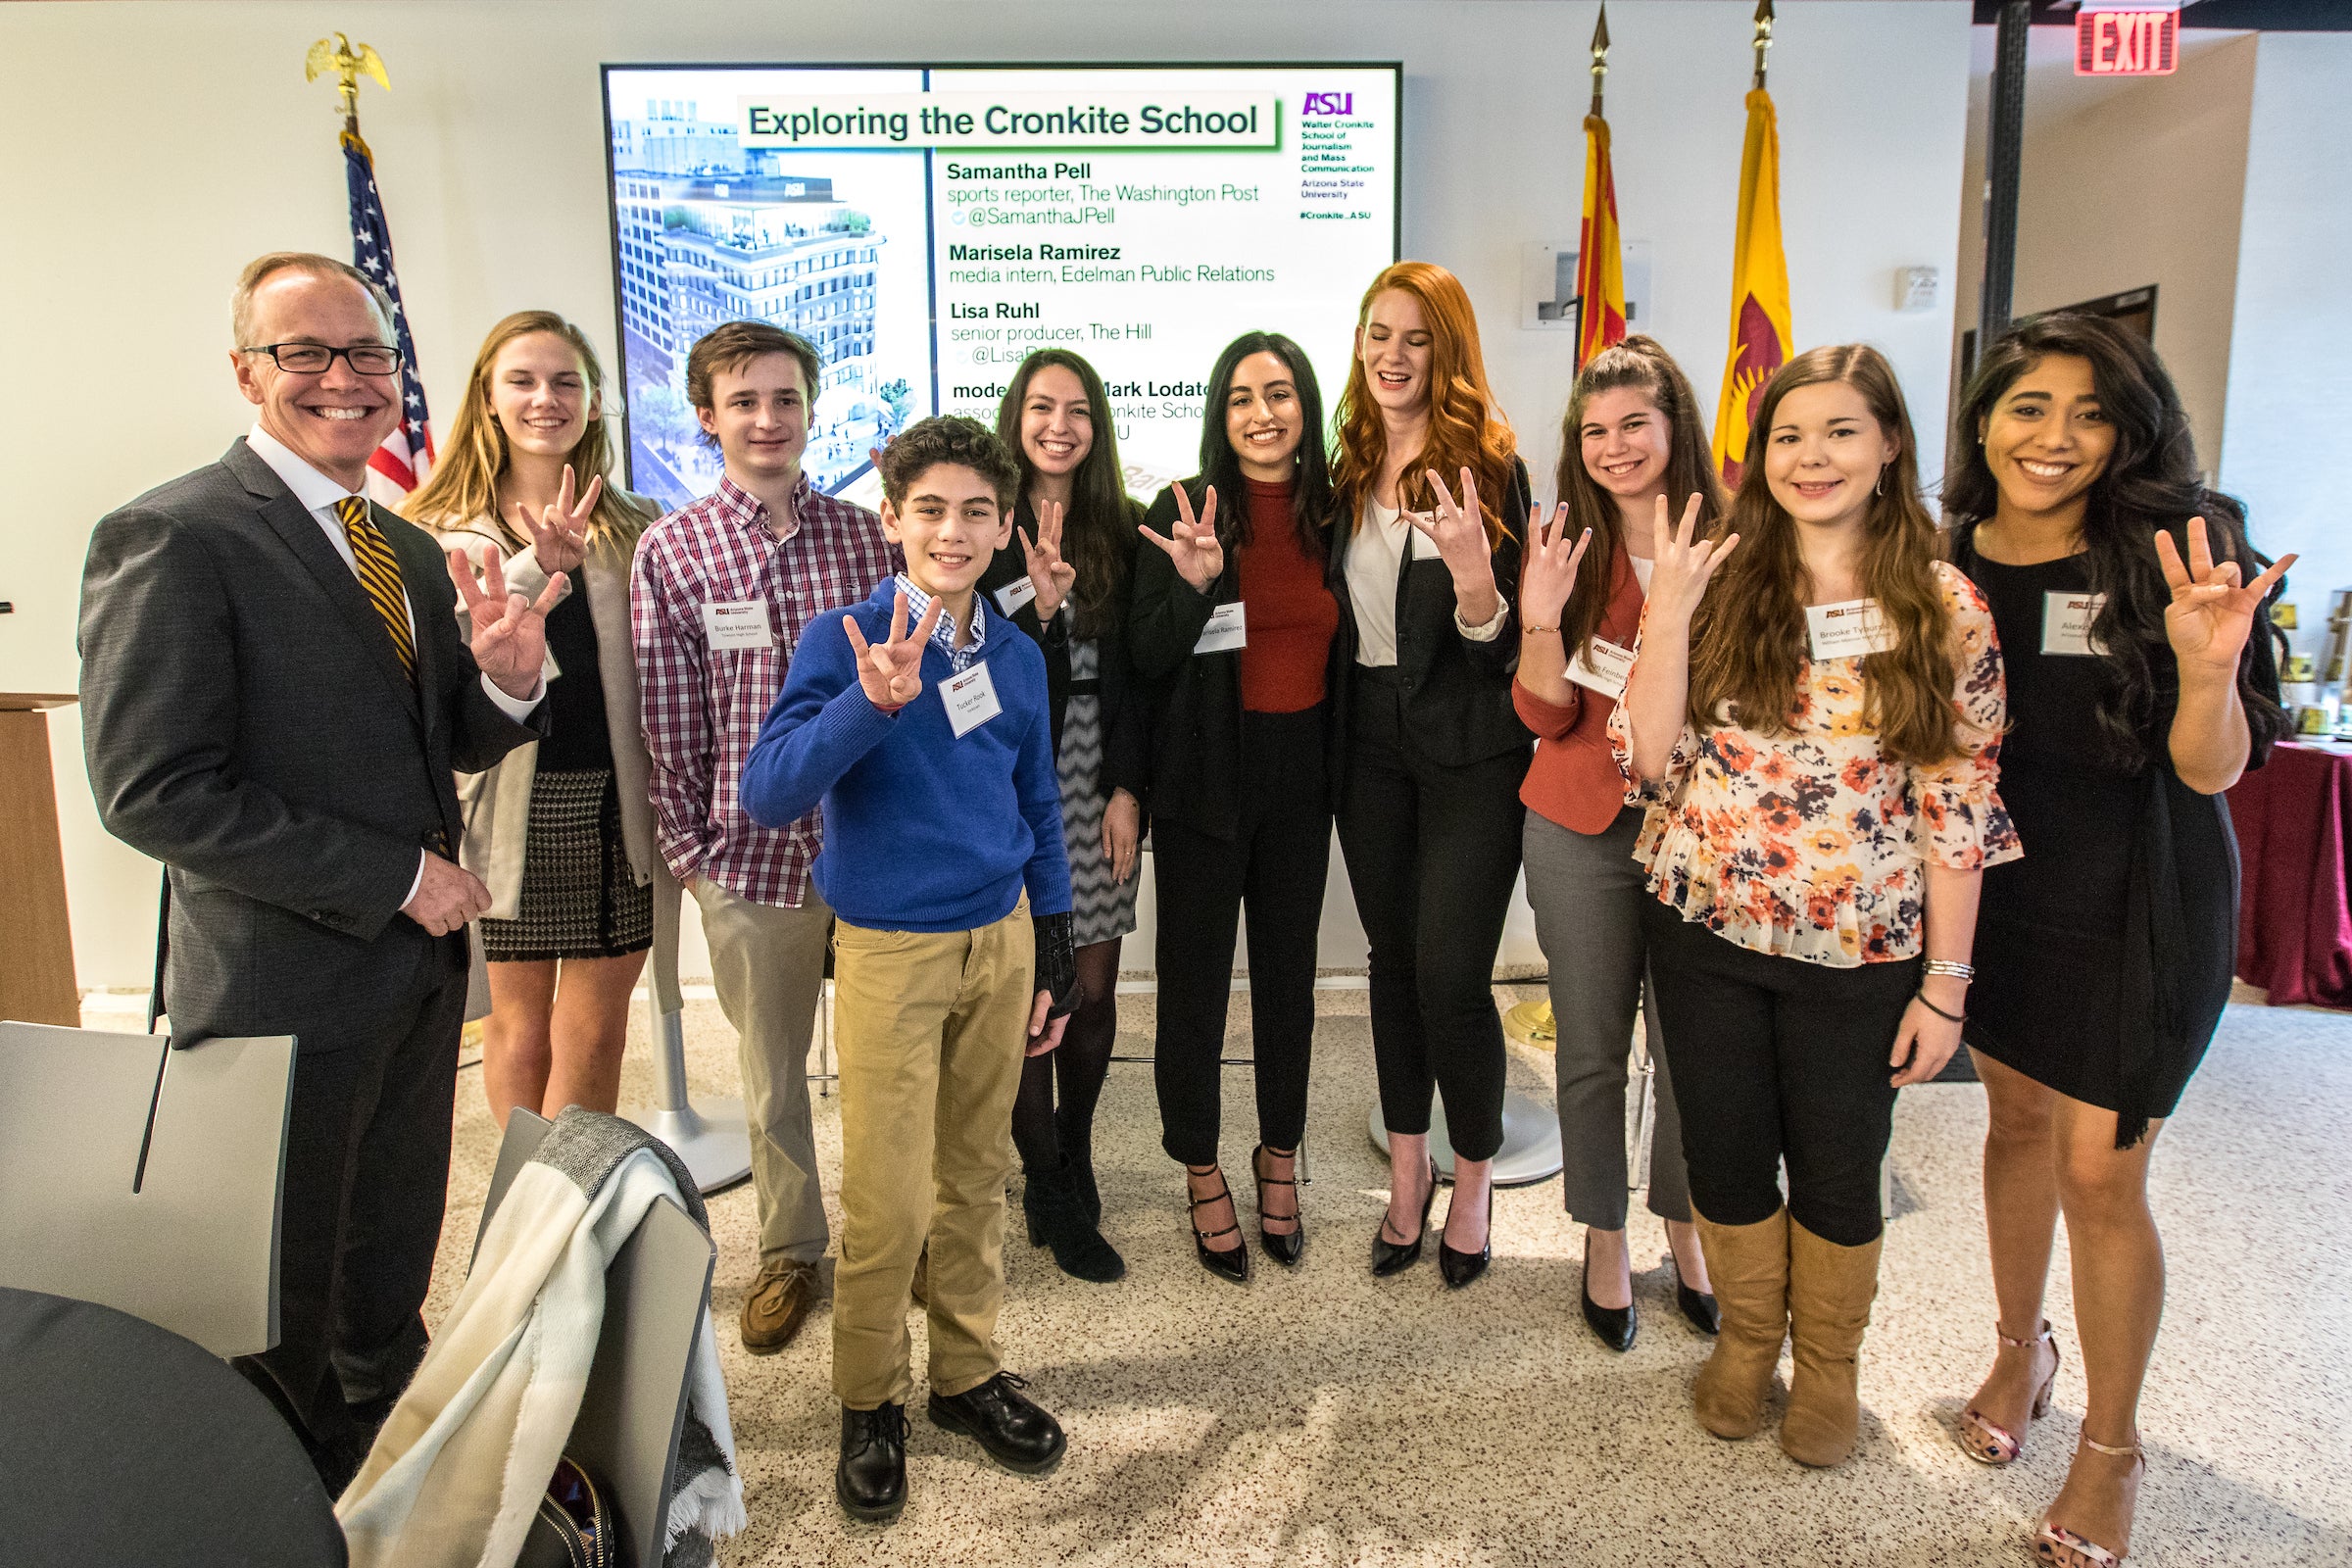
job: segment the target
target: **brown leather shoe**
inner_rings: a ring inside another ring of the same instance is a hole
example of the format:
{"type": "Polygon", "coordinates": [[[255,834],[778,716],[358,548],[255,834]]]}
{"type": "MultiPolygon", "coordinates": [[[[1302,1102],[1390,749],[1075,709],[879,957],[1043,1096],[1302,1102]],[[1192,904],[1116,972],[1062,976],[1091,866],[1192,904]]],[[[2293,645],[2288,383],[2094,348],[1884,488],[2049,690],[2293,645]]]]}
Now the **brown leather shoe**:
{"type": "Polygon", "coordinates": [[[762,1265],[744,1302],[741,1315],[741,1338],[746,1350],[755,1354],[771,1354],[783,1349],[800,1330],[818,1293],[818,1276],[813,1265],[794,1259],[779,1259],[762,1265]]]}

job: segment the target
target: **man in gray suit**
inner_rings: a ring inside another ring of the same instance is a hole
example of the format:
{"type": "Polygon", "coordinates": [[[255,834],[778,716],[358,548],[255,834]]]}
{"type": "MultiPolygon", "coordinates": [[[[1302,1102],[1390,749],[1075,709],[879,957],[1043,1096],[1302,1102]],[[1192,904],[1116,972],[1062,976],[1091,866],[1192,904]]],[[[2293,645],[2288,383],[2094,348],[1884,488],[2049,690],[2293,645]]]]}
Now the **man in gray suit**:
{"type": "Polygon", "coordinates": [[[265,256],[246,270],[235,295],[235,377],[259,419],[220,461],[155,489],[99,521],[86,561],[78,633],[87,771],[108,830],[167,865],[168,952],[161,998],[178,1046],[211,1037],[293,1034],[298,1042],[281,1220],[278,1346],[238,1365],[295,1425],[332,1493],[344,1486],[424,1351],[423,1304],[443,1218],[456,1060],[466,986],[466,922],[488,906],[486,888],[452,858],[461,833],[452,770],[477,771],[539,732],[545,612],[564,591],[561,573],[534,604],[507,593],[494,562],[479,582],[419,530],[361,497],[370,455],[399,419],[398,342],[386,297],[356,270],[319,255],[265,256]],[[458,632],[457,594],[467,604],[472,646],[458,632]]]}

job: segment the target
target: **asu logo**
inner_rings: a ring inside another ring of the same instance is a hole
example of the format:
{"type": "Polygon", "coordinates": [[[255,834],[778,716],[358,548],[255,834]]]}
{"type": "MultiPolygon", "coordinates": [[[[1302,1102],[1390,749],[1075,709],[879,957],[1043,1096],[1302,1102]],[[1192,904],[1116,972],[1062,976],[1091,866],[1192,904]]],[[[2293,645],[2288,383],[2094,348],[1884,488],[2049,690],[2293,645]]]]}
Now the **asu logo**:
{"type": "Polygon", "coordinates": [[[1724,466],[1725,482],[1736,489],[1744,466],[1743,458],[1765,387],[1784,363],[1784,348],[1768,313],[1751,293],[1744,300],[1740,310],[1737,351],[1728,374],[1739,400],[1726,408],[1737,415],[1737,424],[1727,444],[1729,455],[1724,466]]]}
{"type": "Polygon", "coordinates": [[[1352,114],[1352,92],[1309,92],[1304,95],[1302,117],[1333,116],[1347,116],[1352,114]]]}

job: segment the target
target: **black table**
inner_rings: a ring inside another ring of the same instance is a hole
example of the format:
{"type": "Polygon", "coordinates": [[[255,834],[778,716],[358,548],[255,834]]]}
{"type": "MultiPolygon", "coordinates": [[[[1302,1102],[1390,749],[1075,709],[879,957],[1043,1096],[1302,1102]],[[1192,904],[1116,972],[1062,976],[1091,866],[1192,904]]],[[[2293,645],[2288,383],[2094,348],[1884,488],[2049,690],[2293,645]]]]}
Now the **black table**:
{"type": "Polygon", "coordinates": [[[0,1287],[0,1561],[9,1564],[136,1564],[143,1568],[342,1568],[349,1556],[330,1502],[299,1441],[263,1396],[226,1364],[178,1335],[107,1306],[0,1287]]]}

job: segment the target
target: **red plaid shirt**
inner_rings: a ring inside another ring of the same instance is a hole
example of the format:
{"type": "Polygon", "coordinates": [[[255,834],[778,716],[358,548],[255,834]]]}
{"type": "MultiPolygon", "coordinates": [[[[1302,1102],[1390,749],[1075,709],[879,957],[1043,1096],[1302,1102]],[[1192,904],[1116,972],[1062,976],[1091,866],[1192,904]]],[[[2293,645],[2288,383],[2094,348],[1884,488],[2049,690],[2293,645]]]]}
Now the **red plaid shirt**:
{"type": "Polygon", "coordinates": [[[642,726],[652,760],[651,789],[662,852],[671,871],[684,881],[698,872],[753,903],[797,907],[803,903],[821,835],[815,810],[781,831],[762,828],[744,815],[739,799],[741,773],[763,719],[783,684],[791,651],[808,621],[821,612],[863,602],[877,583],[905,567],[902,552],[885,540],[875,514],[816,491],[805,474],[793,496],[796,524],[778,540],[766,507],[731,481],[646,530],[632,571],[631,615],[635,659],[642,684],[642,726]],[[702,613],[708,603],[764,601],[774,647],[711,650],[702,613]]]}

